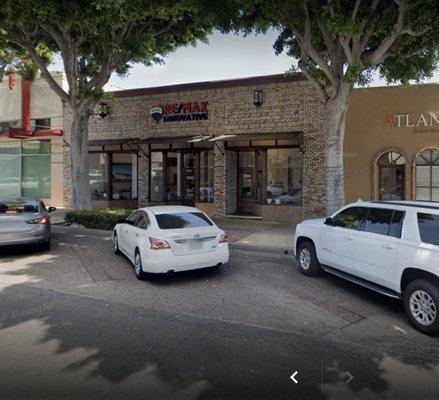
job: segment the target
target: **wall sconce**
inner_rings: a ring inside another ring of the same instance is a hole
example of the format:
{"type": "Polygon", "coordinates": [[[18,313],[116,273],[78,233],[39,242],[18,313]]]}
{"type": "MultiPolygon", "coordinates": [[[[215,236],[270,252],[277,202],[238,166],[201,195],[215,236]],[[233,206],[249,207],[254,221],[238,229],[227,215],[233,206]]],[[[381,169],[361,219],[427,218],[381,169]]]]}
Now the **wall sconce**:
{"type": "Polygon", "coordinates": [[[253,92],[253,104],[257,107],[261,106],[263,102],[263,93],[262,89],[255,89],[253,92]]]}
{"type": "Polygon", "coordinates": [[[110,111],[108,103],[104,102],[100,102],[99,105],[99,110],[98,114],[101,118],[105,118],[109,115],[110,111]]]}

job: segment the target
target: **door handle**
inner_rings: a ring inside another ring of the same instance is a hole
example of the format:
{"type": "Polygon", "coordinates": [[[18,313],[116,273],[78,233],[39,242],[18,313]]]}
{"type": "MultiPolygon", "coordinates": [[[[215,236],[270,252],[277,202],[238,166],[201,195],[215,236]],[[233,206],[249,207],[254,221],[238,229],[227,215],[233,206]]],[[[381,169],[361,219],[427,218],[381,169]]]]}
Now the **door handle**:
{"type": "Polygon", "coordinates": [[[349,241],[352,241],[354,239],[353,236],[347,235],[345,235],[344,238],[349,241]]]}
{"type": "Polygon", "coordinates": [[[382,247],[386,249],[391,250],[395,248],[394,246],[386,244],[383,244],[382,247]]]}
{"type": "Polygon", "coordinates": [[[140,235],[136,234],[134,235],[137,237],[140,235]]]}

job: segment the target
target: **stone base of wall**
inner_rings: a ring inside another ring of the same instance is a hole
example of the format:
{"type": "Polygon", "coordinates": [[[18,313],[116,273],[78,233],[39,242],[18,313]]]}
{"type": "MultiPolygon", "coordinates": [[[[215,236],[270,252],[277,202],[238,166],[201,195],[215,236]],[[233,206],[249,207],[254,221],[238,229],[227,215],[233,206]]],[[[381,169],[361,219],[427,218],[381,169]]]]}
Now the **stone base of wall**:
{"type": "Polygon", "coordinates": [[[194,207],[195,207],[207,214],[208,216],[213,217],[214,211],[214,203],[195,203],[194,207]]]}
{"type": "Polygon", "coordinates": [[[271,222],[278,222],[296,224],[303,218],[303,210],[302,206],[277,205],[263,205],[255,204],[255,214],[262,217],[264,221],[271,222]]]}
{"type": "Polygon", "coordinates": [[[138,201],[136,200],[93,200],[92,202],[92,206],[93,210],[98,210],[110,208],[116,208],[137,209],[138,207],[138,201]]]}

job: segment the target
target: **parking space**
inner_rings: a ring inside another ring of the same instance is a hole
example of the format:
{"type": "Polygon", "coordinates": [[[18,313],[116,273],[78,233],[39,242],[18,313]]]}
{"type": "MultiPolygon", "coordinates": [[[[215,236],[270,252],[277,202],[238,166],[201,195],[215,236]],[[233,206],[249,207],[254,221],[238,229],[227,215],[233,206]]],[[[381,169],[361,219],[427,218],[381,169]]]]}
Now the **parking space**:
{"type": "MultiPolygon", "coordinates": [[[[438,394],[439,351],[437,339],[422,335],[409,326],[400,304],[344,281],[326,275],[309,279],[298,272],[290,247],[292,227],[285,225],[226,222],[219,221],[231,236],[231,262],[219,270],[202,270],[138,281],[127,258],[113,255],[110,232],[88,230],[81,227],[53,226],[53,248],[48,252],[40,252],[32,248],[10,248],[3,251],[0,260],[0,352],[7,351],[15,340],[22,346],[25,337],[45,354],[44,361],[53,373],[71,371],[70,379],[78,379],[77,373],[93,376],[89,389],[94,391],[95,377],[120,386],[120,393],[146,383],[134,375],[141,372],[153,379],[144,369],[176,366],[174,388],[156,388],[168,399],[180,392],[182,398],[203,398],[209,394],[225,399],[224,384],[231,378],[227,363],[235,363],[232,370],[246,378],[232,383],[233,394],[240,394],[242,382],[254,386],[253,398],[257,398],[257,388],[267,398],[286,398],[299,392],[306,398],[324,397],[335,398],[340,395],[354,393],[361,399],[376,391],[385,397],[400,389],[403,377],[419,375],[419,382],[431,384],[425,398],[438,394]],[[215,377],[215,370],[210,367],[205,376],[190,358],[191,351],[201,365],[214,364],[223,381],[215,377]],[[143,337],[137,366],[131,365],[138,357],[128,341],[143,337]],[[132,359],[129,363],[108,340],[109,334],[132,359]],[[302,385],[297,386],[288,379],[290,371],[299,370],[302,385]],[[118,379],[109,369],[112,362],[121,362],[118,379]],[[347,370],[355,376],[354,384],[346,385],[343,375],[347,370]],[[160,331],[163,339],[155,355],[152,347],[157,339],[160,331]],[[69,361],[54,357],[60,350],[69,361]],[[261,380],[272,389],[261,389],[261,380]],[[42,345],[47,341],[54,346],[49,348],[42,345]],[[70,329],[75,333],[73,337],[66,332],[70,329]],[[190,380],[191,371],[198,377],[190,380]],[[34,332],[28,324],[36,324],[34,332]],[[203,348],[210,357],[200,353],[203,348]],[[112,331],[106,331],[105,323],[112,331]]],[[[19,365],[11,354],[8,360],[13,371],[19,365]]],[[[108,399],[115,393],[108,387],[108,399]]],[[[414,393],[416,384],[409,389],[414,393]]]]}

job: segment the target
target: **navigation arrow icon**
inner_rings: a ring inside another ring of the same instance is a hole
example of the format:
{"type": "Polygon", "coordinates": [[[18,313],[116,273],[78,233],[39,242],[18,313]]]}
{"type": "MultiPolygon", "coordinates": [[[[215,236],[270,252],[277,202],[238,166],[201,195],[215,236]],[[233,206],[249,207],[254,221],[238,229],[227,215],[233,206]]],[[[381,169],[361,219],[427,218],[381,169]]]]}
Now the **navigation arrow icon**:
{"type": "Polygon", "coordinates": [[[290,377],[290,379],[296,384],[299,382],[296,380],[296,376],[298,373],[298,371],[295,371],[290,377]]]}
{"type": "Polygon", "coordinates": [[[347,385],[348,384],[352,381],[354,377],[351,375],[349,371],[346,371],[346,374],[348,378],[346,381],[347,385]]]}

